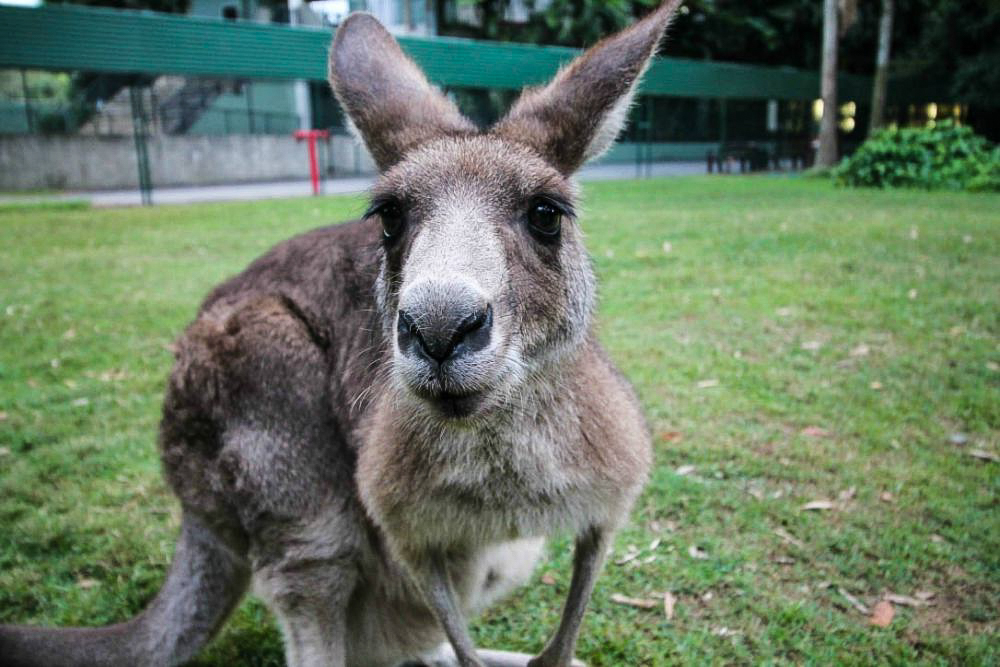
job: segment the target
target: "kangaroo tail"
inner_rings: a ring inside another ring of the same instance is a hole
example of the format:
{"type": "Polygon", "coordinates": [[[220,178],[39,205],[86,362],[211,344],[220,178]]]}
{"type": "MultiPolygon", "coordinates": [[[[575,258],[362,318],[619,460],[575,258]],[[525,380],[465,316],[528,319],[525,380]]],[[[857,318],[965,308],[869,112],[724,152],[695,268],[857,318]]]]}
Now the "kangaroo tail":
{"type": "Polygon", "coordinates": [[[0,664],[9,667],[101,667],[146,665],[159,667],[183,663],[193,657],[214,635],[239,601],[249,582],[249,569],[242,556],[234,552],[197,518],[185,513],[173,561],[164,586],[144,611],[129,621],[100,628],[47,628],[27,626],[0,625],[0,664]]]}

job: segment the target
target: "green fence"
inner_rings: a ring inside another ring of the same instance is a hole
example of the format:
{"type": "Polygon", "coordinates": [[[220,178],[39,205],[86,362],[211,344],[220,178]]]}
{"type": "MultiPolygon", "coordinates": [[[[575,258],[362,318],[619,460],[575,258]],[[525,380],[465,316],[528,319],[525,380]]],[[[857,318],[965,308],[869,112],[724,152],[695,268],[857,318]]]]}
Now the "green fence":
{"type": "MultiPolygon", "coordinates": [[[[228,21],[145,12],[110,10],[68,5],[57,5],[38,8],[0,7],[0,67],[74,70],[246,78],[325,80],[330,30],[228,21]]],[[[578,53],[575,49],[448,38],[402,37],[400,43],[436,84],[446,87],[473,87],[508,90],[542,82],[578,53]]],[[[817,73],[791,69],[659,57],[642,83],[646,95],[743,99],[808,100],[818,97],[819,83],[817,73]]],[[[840,81],[841,96],[863,104],[870,98],[870,79],[845,74],[840,81]]],[[[932,101],[932,91],[907,85],[894,92],[894,102],[932,101]]]]}

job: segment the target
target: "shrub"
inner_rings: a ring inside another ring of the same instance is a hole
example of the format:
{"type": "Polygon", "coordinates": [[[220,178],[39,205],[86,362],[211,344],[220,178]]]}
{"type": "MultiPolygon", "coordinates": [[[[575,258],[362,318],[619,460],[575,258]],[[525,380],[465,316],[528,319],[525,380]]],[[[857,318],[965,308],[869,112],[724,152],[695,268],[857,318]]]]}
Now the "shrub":
{"type": "Polygon", "coordinates": [[[853,154],[834,169],[833,175],[839,184],[858,187],[899,187],[980,191],[1000,191],[1000,148],[991,146],[990,142],[967,128],[948,120],[937,123],[935,127],[880,130],[853,154]]]}

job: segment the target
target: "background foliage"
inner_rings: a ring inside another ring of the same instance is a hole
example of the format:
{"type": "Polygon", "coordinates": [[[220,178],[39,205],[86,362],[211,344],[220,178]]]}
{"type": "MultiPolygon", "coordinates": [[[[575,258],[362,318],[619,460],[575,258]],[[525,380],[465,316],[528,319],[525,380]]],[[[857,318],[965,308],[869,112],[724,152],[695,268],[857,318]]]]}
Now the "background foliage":
{"type": "Polygon", "coordinates": [[[883,187],[898,187],[982,191],[1000,191],[1000,148],[992,146],[989,141],[977,135],[968,127],[959,126],[949,120],[932,127],[922,128],[888,129],[879,132],[836,168],[834,175],[840,183],[853,186],[883,187]]]}
{"type": "MultiPolygon", "coordinates": [[[[1000,3],[995,0],[897,0],[892,43],[892,71],[919,81],[942,82],[951,95],[947,102],[976,105],[994,111],[1000,104],[1000,24],[1000,3]]],[[[687,0],[678,14],[663,48],[670,56],[793,67],[814,70],[819,69],[822,3],[815,0],[687,0]]],[[[504,22],[505,11],[511,0],[464,0],[476,5],[483,22],[479,27],[441,22],[443,33],[470,37],[583,47],[653,10],[659,0],[553,0],[545,9],[535,12],[527,24],[504,22]]],[[[881,2],[857,2],[856,20],[842,35],[839,58],[841,71],[865,75],[873,75],[881,2]]],[[[987,112],[974,123],[993,132],[987,112]]]]}

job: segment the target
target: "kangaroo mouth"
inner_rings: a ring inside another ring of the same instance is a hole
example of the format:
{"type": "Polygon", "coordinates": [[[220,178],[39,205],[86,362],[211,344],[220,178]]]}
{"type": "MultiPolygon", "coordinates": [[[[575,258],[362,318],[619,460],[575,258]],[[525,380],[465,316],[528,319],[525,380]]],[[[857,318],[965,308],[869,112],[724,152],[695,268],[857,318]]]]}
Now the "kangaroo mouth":
{"type": "Polygon", "coordinates": [[[504,391],[506,366],[502,357],[494,349],[447,360],[442,363],[435,363],[423,358],[397,353],[395,357],[396,371],[408,393],[436,417],[449,420],[467,418],[483,414],[498,406],[504,391]]]}
{"type": "Polygon", "coordinates": [[[424,389],[414,392],[429,405],[437,415],[450,419],[458,419],[472,416],[477,413],[484,404],[486,391],[448,391],[443,389],[435,390],[424,389]]]}

